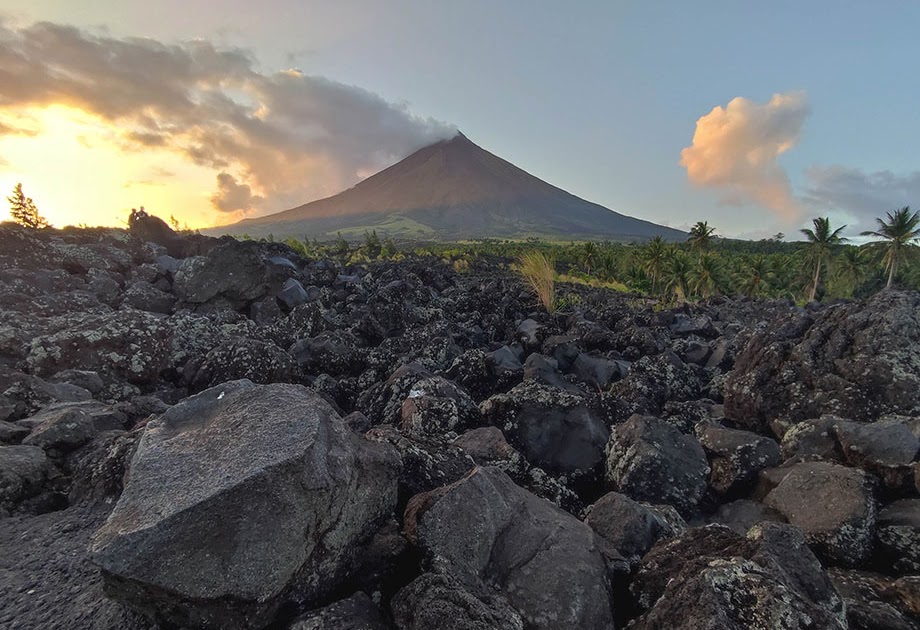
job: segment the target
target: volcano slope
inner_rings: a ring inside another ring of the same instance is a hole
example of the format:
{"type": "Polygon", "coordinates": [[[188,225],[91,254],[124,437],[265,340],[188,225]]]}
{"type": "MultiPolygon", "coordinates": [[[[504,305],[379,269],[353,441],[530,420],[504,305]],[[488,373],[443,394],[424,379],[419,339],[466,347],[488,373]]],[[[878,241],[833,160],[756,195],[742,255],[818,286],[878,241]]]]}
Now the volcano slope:
{"type": "Polygon", "coordinates": [[[920,503],[917,455],[920,430],[920,295],[887,291],[868,300],[802,309],[785,302],[721,298],[659,312],[639,297],[572,285],[580,298],[570,312],[547,315],[517,280],[497,264],[481,260],[463,275],[437,260],[419,258],[346,266],[334,260],[304,260],[282,244],[178,236],[137,222],[132,230],[28,230],[4,224],[0,233],[0,628],[370,628],[374,629],[597,628],[916,628],[920,604],[920,503]]]}

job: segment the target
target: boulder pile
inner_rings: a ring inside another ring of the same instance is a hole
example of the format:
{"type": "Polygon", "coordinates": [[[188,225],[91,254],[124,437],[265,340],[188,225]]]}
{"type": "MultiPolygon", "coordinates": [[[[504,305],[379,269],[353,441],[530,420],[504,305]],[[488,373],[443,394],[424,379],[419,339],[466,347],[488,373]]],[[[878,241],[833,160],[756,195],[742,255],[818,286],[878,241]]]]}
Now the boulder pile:
{"type": "Polygon", "coordinates": [[[178,235],[152,217],[137,215],[126,229],[31,230],[0,224],[0,627],[90,629],[521,629],[920,629],[920,294],[888,291],[867,300],[801,308],[784,301],[718,298],[665,310],[645,298],[576,285],[568,312],[551,315],[539,309],[520,281],[493,259],[479,258],[461,272],[437,258],[412,256],[364,263],[305,258],[284,244],[178,235]]]}

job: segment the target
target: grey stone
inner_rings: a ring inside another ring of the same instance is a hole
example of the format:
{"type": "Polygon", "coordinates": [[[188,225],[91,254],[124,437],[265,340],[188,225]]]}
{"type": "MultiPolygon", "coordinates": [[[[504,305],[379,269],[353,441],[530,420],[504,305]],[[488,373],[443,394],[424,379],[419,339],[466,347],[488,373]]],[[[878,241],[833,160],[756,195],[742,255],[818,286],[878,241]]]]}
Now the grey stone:
{"type": "Polygon", "coordinates": [[[11,510],[15,505],[24,500],[37,495],[43,490],[46,482],[57,474],[55,468],[42,449],[36,446],[22,445],[0,446],[0,513],[11,510]]]}
{"type": "Polygon", "coordinates": [[[413,498],[407,507],[405,525],[409,538],[416,540],[431,564],[473,590],[487,585],[503,596],[522,618],[526,627],[536,630],[569,627],[592,629],[611,628],[613,616],[608,564],[614,557],[605,554],[606,544],[584,523],[515,485],[508,476],[496,468],[477,468],[456,483],[413,498]]]}
{"type": "Polygon", "coordinates": [[[290,626],[289,630],[388,630],[388,626],[384,621],[379,611],[370,598],[361,591],[347,598],[301,616],[290,626]]]}
{"type": "Polygon", "coordinates": [[[392,603],[394,620],[398,630],[428,630],[436,628],[440,630],[524,630],[524,623],[521,617],[502,596],[479,589],[468,590],[463,584],[447,575],[430,573],[424,573],[395,594],[392,603]]]}
{"type": "Polygon", "coordinates": [[[782,460],[780,447],[774,440],[745,431],[735,430],[713,422],[701,422],[695,428],[696,435],[708,457],[711,469],[710,478],[710,485],[716,493],[722,496],[739,496],[746,493],[756,481],[759,472],[765,468],[778,466],[782,460]]]}
{"type": "Polygon", "coordinates": [[[599,535],[609,543],[633,566],[637,565],[646,552],[660,539],[672,537],[677,533],[666,520],[657,513],[622,494],[612,492],[606,494],[586,510],[585,522],[599,535]]]}
{"type": "Polygon", "coordinates": [[[866,563],[871,555],[875,528],[876,508],[872,481],[863,471],[826,462],[805,462],[790,466],[781,482],[764,498],[764,503],[782,513],[790,523],[802,529],[809,543],[819,556],[828,561],[848,566],[857,566],[866,563]]]}
{"type": "Polygon", "coordinates": [[[709,468],[703,448],[694,436],[685,435],[667,423],[655,417],[634,415],[612,432],[607,448],[606,480],[610,487],[635,500],[667,504],[675,508],[686,518],[694,514],[705,490],[709,468]]]}
{"type": "Polygon", "coordinates": [[[876,553],[883,566],[890,567],[899,573],[920,573],[920,498],[896,500],[879,511],[876,521],[876,553]]]}
{"type": "Polygon", "coordinates": [[[148,424],[131,463],[126,487],[109,519],[93,539],[94,561],[103,569],[108,594],[125,603],[173,623],[212,628],[261,628],[271,620],[280,605],[290,599],[305,606],[330,593],[346,575],[358,543],[370,536],[395,505],[397,461],[392,448],[371,443],[351,433],[325,401],[303,386],[278,384],[261,386],[238,380],[205,391],[178,404],[148,424]]]}

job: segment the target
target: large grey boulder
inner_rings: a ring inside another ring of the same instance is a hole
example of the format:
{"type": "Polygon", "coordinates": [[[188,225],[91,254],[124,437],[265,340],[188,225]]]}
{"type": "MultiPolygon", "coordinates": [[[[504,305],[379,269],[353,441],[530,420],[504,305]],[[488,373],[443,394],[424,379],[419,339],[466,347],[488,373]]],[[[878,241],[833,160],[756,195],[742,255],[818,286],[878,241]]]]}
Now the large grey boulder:
{"type": "Polygon", "coordinates": [[[621,560],[586,524],[521,488],[496,467],[477,468],[454,484],[412,498],[407,508],[405,525],[408,536],[416,541],[434,570],[451,576],[473,593],[485,589],[503,596],[522,618],[525,627],[534,629],[579,628],[587,630],[612,628],[613,610],[609,573],[615,560],[621,560]]]}
{"type": "Polygon", "coordinates": [[[198,256],[185,259],[175,274],[173,288],[180,300],[191,303],[199,304],[221,297],[236,305],[243,305],[264,296],[268,291],[268,271],[258,242],[232,240],[215,248],[206,256],[198,256]]]}
{"type": "Polygon", "coordinates": [[[913,415],[920,412],[920,354],[916,350],[920,342],[920,294],[912,292],[882,291],[864,303],[839,304],[816,312],[799,312],[777,318],[769,327],[752,335],[729,376],[724,388],[725,415],[750,428],[761,430],[777,418],[794,423],[830,413],[862,422],[872,421],[885,414],[895,413],[913,415]]]}
{"type": "Polygon", "coordinates": [[[673,537],[677,532],[663,516],[656,511],[636,502],[622,494],[611,492],[606,494],[586,510],[585,522],[599,535],[609,543],[633,566],[637,565],[646,552],[660,539],[673,537]]]}
{"type": "Polygon", "coordinates": [[[710,470],[704,451],[696,437],[684,434],[663,420],[649,416],[633,415],[624,423],[614,428],[607,446],[606,481],[611,488],[635,500],[674,506],[686,519],[694,514],[706,488],[706,481],[710,470]]]}
{"type": "Polygon", "coordinates": [[[869,560],[873,545],[876,511],[873,481],[864,471],[827,462],[818,461],[795,464],[785,471],[782,480],[763,500],[766,505],[777,510],[792,524],[802,529],[812,548],[825,560],[847,566],[858,566],[869,560]]]}
{"type": "Polygon", "coordinates": [[[568,474],[579,472],[588,473],[601,466],[604,460],[604,450],[609,434],[607,426],[588,405],[585,397],[528,379],[505,394],[497,394],[482,403],[480,409],[488,422],[501,428],[508,439],[530,462],[550,472],[568,474]]]}
{"type": "Polygon", "coordinates": [[[111,516],[95,536],[92,552],[103,572],[108,594],[128,605],[172,623],[207,628],[261,628],[270,623],[279,606],[288,600],[306,606],[327,594],[348,574],[352,553],[392,511],[396,500],[397,457],[392,449],[352,434],[326,401],[303,386],[280,384],[259,386],[245,380],[227,383],[186,399],[149,423],[132,460],[125,489],[111,516]]]}
{"type": "Polygon", "coordinates": [[[96,371],[107,376],[121,378],[136,384],[154,383],[168,364],[172,332],[163,319],[144,311],[124,309],[104,314],[76,314],[62,331],[33,339],[26,362],[30,369],[40,376],[48,376],[67,368],[96,371]]]}

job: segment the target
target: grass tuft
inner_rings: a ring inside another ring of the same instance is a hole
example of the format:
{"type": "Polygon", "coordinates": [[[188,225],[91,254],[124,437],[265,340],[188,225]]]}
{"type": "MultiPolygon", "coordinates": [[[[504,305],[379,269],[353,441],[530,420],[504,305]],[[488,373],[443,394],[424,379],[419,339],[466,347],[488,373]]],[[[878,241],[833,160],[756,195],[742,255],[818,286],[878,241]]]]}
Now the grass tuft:
{"type": "Polygon", "coordinates": [[[539,251],[531,251],[521,255],[515,268],[517,272],[533,291],[541,303],[549,313],[553,313],[555,309],[555,259],[539,251]]]}

